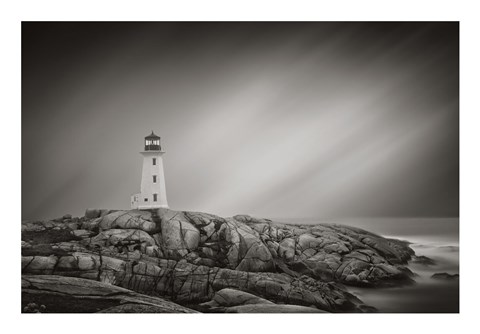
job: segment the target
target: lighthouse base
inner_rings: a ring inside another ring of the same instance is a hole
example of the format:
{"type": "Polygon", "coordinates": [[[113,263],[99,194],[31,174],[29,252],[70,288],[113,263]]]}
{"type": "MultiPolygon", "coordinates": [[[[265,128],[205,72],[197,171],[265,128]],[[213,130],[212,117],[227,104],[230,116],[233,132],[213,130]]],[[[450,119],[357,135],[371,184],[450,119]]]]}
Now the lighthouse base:
{"type": "Polygon", "coordinates": [[[143,206],[139,206],[135,209],[143,210],[141,209],[151,209],[166,208],[168,209],[169,208],[168,205],[144,205],[146,206],[141,205],[143,206]]]}
{"type": "Polygon", "coordinates": [[[168,204],[165,201],[161,202],[154,203],[150,202],[144,203],[138,200],[142,198],[141,193],[139,193],[131,196],[131,209],[140,209],[138,210],[147,209],[168,208],[169,208],[168,204]]]}

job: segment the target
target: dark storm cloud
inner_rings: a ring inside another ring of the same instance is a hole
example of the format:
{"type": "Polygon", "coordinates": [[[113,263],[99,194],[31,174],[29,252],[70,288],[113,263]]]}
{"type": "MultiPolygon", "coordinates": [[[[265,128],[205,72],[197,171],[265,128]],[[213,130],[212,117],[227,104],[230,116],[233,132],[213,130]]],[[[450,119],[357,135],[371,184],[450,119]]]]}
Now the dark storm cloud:
{"type": "Polygon", "coordinates": [[[172,208],[204,211],[228,215],[243,212],[255,215],[282,217],[426,216],[458,216],[459,141],[458,112],[458,23],[287,23],[22,23],[22,213],[24,219],[52,217],[68,211],[80,215],[85,207],[127,208],[129,204],[129,194],[139,191],[142,138],[152,130],[161,136],[166,151],[165,168],[168,198],[172,208]]]}

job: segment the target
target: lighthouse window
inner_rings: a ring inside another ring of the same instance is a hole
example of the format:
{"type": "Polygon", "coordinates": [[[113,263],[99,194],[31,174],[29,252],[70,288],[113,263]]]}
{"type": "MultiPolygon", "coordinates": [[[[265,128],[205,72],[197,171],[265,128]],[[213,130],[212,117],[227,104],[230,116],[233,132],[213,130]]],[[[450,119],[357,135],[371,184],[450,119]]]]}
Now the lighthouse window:
{"type": "Polygon", "coordinates": [[[153,175],[153,183],[156,183],[157,181],[157,176],[155,175],[153,175]]]}
{"type": "Polygon", "coordinates": [[[157,194],[153,194],[153,201],[155,201],[156,203],[157,199],[157,194]]]}
{"type": "Polygon", "coordinates": [[[148,198],[144,198],[144,201],[147,202],[148,202],[148,198]]]}
{"type": "Polygon", "coordinates": [[[154,165],[156,165],[156,158],[152,158],[153,164],[154,165]]]}

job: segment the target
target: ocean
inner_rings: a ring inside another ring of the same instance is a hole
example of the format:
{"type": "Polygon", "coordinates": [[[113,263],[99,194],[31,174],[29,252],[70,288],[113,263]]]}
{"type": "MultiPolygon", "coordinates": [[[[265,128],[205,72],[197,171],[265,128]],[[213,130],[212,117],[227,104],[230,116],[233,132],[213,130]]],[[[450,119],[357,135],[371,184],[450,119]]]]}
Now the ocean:
{"type": "Polygon", "coordinates": [[[279,221],[301,224],[308,224],[323,223],[340,224],[358,227],[382,236],[409,241],[417,256],[427,256],[436,262],[432,265],[428,265],[410,262],[409,267],[416,275],[414,285],[391,288],[356,288],[348,287],[349,291],[357,296],[367,304],[375,307],[379,312],[386,313],[459,313],[459,280],[445,280],[435,279],[430,276],[437,273],[459,274],[459,218],[374,218],[372,219],[354,219],[332,220],[308,219],[283,219],[279,221]]]}

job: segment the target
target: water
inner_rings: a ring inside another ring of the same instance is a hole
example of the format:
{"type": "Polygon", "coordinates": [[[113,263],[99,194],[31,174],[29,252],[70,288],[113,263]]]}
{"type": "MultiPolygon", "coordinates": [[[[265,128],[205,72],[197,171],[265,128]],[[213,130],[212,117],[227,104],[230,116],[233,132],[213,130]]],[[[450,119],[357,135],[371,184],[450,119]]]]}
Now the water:
{"type": "MultiPolygon", "coordinates": [[[[459,280],[440,280],[431,278],[432,274],[439,273],[459,274],[459,222],[458,218],[377,218],[373,219],[356,219],[321,221],[330,223],[341,224],[358,227],[383,236],[409,241],[417,256],[424,255],[437,262],[433,265],[428,265],[410,262],[408,267],[417,275],[415,278],[416,284],[410,286],[391,288],[348,288],[350,292],[356,295],[367,304],[376,307],[380,312],[391,313],[433,313],[442,312],[455,313],[459,312],[459,280]]],[[[311,224],[320,222],[319,220],[309,219],[299,219],[295,220],[291,219],[287,221],[294,223],[311,224]]]]}

